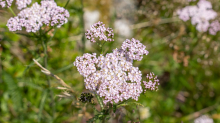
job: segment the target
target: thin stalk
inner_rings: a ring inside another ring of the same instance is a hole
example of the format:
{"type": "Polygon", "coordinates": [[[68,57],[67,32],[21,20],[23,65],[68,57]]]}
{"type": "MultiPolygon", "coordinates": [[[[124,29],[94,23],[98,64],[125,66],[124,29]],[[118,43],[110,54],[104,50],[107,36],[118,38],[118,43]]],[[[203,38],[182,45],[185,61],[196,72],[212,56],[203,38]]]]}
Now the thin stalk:
{"type": "MultiPolygon", "coordinates": [[[[0,80],[0,84],[3,83],[3,77],[2,79],[3,75],[3,70],[2,59],[1,52],[0,54],[0,73],[1,79],[0,80]]],[[[1,48],[1,43],[0,46],[1,48]]]]}
{"type": "Polygon", "coordinates": [[[16,15],[12,9],[11,8],[10,6],[9,9],[10,11],[15,17],[16,15]]]}
{"type": "Polygon", "coordinates": [[[195,43],[194,43],[192,48],[190,49],[189,54],[192,58],[193,54],[194,56],[193,52],[195,48],[198,44],[198,43],[202,41],[199,41],[203,39],[202,38],[205,33],[202,33],[198,40],[197,39],[195,43]]]}
{"type": "Polygon", "coordinates": [[[67,6],[70,0],[68,0],[64,7],[66,9],[67,6]]]}
{"type": "MultiPolygon", "coordinates": [[[[49,77],[47,75],[47,82],[48,86],[51,99],[52,114],[52,118],[54,119],[55,110],[54,103],[54,98],[53,91],[51,89],[51,85],[49,77]]],[[[42,44],[44,52],[44,63],[43,64],[46,69],[47,69],[47,65],[48,61],[46,60],[48,60],[47,47],[47,42],[43,39],[41,38],[42,42],[42,44]]],[[[41,33],[42,31],[41,29],[40,32],[40,38],[41,36],[42,37],[41,33]]]]}
{"type": "Polygon", "coordinates": [[[99,104],[100,104],[101,109],[104,110],[104,107],[102,99],[96,94],[95,94],[99,104]]]}
{"type": "Polygon", "coordinates": [[[105,115],[102,120],[102,123],[106,123],[105,118],[106,120],[106,115],[105,115]]]}
{"type": "MultiPolygon", "coordinates": [[[[52,36],[46,41],[41,37],[43,37],[42,34],[42,30],[41,27],[39,32],[40,34],[40,39],[41,39],[44,52],[44,66],[47,70],[47,60],[48,56],[47,51],[47,42],[49,42],[54,36],[56,32],[57,28],[55,30],[53,34],[53,36],[52,36]]],[[[49,76],[47,76],[47,82],[48,86],[51,99],[52,114],[52,118],[54,119],[55,110],[54,99],[54,95],[52,89],[51,91],[51,86],[49,78],[49,76]]],[[[65,8],[66,8],[70,0],[68,0],[64,7],[65,8]]],[[[53,29],[52,27],[48,32],[53,29]]],[[[43,34],[46,35],[46,33],[43,34]]]]}
{"type": "Polygon", "coordinates": [[[96,112],[101,113],[94,107],[96,106],[92,105],[92,107],[94,110],[94,115],[95,113],[96,112]]]}
{"type": "Polygon", "coordinates": [[[84,19],[83,15],[84,15],[83,7],[84,8],[83,4],[83,0],[81,0],[81,13],[82,11],[81,15],[82,13],[81,17],[82,23],[81,21],[82,33],[83,33],[82,40],[82,53],[84,53],[85,49],[85,44],[86,40],[85,35],[85,30],[84,19]]]}
{"type": "Polygon", "coordinates": [[[101,46],[101,54],[103,54],[103,47],[106,42],[105,40],[104,42],[101,46]]]}
{"type": "Polygon", "coordinates": [[[47,56],[48,58],[47,51],[47,44],[43,39],[42,44],[43,42],[42,46],[43,44],[44,54],[44,67],[47,68],[47,56]]]}

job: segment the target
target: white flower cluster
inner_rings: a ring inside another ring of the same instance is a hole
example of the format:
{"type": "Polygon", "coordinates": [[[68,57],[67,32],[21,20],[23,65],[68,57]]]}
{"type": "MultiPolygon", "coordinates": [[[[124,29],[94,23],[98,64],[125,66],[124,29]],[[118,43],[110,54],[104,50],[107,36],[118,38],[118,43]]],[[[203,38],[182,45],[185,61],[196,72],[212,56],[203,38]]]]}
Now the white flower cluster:
{"type": "Polygon", "coordinates": [[[87,33],[85,33],[87,39],[91,41],[92,42],[96,42],[95,39],[95,38],[99,38],[99,41],[114,41],[113,37],[114,39],[114,35],[113,30],[112,28],[106,28],[104,23],[103,25],[103,22],[100,22],[99,20],[99,22],[94,24],[90,26],[90,30],[87,30],[87,33]]]}
{"type": "Polygon", "coordinates": [[[57,4],[53,1],[41,1],[41,5],[37,4],[39,3],[34,3],[31,8],[27,8],[19,12],[18,16],[10,18],[7,23],[7,25],[10,31],[13,31],[22,30],[22,27],[25,27],[27,32],[34,32],[38,31],[43,24],[45,24],[48,26],[55,26],[55,24],[58,28],[61,27],[65,22],[66,24],[68,20],[67,19],[69,16],[69,12],[65,9],[62,7],[57,6],[57,4]]]}
{"type": "Polygon", "coordinates": [[[196,25],[196,29],[201,32],[206,32],[209,28],[209,33],[213,35],[215,35],[219,30],[220,32],[220,28],[213,28],[212,24],[213,26],[219,25],[219,22],[212,22],[211,25],[209,21],[216,18],[217,14],[213,9],[212,11],[212,6],[210,2],[205,0],[200,0],[197,4],[197,6],[188,6],[184,8],[177,11],[178,14],[180,19],[184,21],[188,21],[191,17],[191,23],[194,25],[196,25]]]}
{"type": "MultiPolygon", "coordinates": [[[[16,0],[16,5],[17,5],[19,10],[20,10],[27,7],[27,5],[30,5],[32,1],[33,0],[16,0]]],[[[8,7],[10,7],[12,4],[13,0],[0,0],[0,6],[4,7],[3,8],[7,6],[8,7]]]]}
{"type": "Polygon", "coordinates": [[[142,76],[141,72],[138,67],[134,67],[132,63],[133,60],[141,60],[143,57],[143,55],[147,55],[148,51],[146,49],[145,51],[145,46],[137,40],[133,39],[130,41],[131,40],[126,40],[123,44],[123,45],[121,49],[115,49],[114,48],[113,53],[109,53],[104,56],[101,54],[97,59],[95,53],[91,54],[87,53],[80,57],[77,57],[74,63],[74,66],[76,66],[79,73],[85,77],[84,82],[85,80],[85,87],[91,91],[98,94],[98,95],[104,99],[104,103],[110,102],[113,103],[113,100],[116,104],[120,101],[126,100],[130,98],[137,100],[140,95],[143,91],[141,84],[142,76]]]}

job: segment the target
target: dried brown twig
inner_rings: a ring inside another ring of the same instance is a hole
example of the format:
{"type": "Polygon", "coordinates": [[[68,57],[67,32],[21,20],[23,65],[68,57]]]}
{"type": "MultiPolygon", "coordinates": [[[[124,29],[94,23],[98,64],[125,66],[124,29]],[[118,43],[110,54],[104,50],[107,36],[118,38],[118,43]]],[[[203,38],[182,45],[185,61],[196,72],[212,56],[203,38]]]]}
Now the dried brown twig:
{"type": "Polygon", "coordinates": [[[183,121],[188,121],[196,118],[202,115],[203,114],[204,114],[215,109],[216,109],[219,104],[220,103],[216,103],[216,104],[203,109],[199,111],[193,113],[182,118],[183,121]]]}
{"type": "Polygon", "coordinates": [[[68,90],[72,92],[73,93],[74,92],[70,86],[68,85],[61,79],[56,75],[53,74],[48,70],[41,65],[37,60],[33,59],[33,60],[37,66],[38,65],[41,69],[41,73],[42,72],[47,75],[50,76],[51,76],[58,80],[59,83],[63,86],[65,87],[58,87],[58,89],[64,90],[68,90]]]}

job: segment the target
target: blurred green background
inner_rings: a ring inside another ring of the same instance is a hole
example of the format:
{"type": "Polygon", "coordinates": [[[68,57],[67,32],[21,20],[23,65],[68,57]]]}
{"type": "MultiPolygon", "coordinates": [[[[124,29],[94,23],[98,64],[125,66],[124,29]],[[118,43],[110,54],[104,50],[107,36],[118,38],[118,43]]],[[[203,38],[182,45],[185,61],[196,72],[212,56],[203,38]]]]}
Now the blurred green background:
{"type": "MultiPolygon", "coordinates": [[[[111,52],[112,49],[119,48],[124,40],[134,38],[139,40],[146,46],[149,53],[141,62],[134,61],[134,65],[139,67],[142,72],[143,78],[150,72],[154,72],[158,77],[161,83],[157,92],[148,92],[140,97],[138,102],[144,105],[146,108],[135,106],[125,107],[120,109],[116,117],[108,122],[129,122],[163,123],[192,122],[198,117],[202,115],[207,115],[214,120],[215,123],[220,123],[220,108],[219,104],[220,98],[220,52],[219,48],[220,44],[220,37],[218,33],[214,36],[204,32],[198,32],[195,27],[190,21],[184,22],[177,18],[176,11],[188,5],[195,5],[196,1],[190,3],[184,0],[85,0],[70,0],[67,9],[70,15],[67,23],[57,30],[53,38],[48,44],[48,69],[61,78],[77,92],[79,98],[81,92],[85,92],[83,78],[72,64],[77,56],[82,55],[84,51],[89,53],[98,52],[96,44],[90,44],[84,37],[85,30],[89,29],[89,25],[101,21],[105,23],[107,27],[113,28],[115,35],[115,41],[104,45],[105,52],[111,52]]],[[[52,122],[59,123],[85,122],[95,114],[90,105],[83,104],[79,104],[76,99],[60,99],[55,95],[59,95],[63,91],[56,89],[59,85],[54,78],[50,78],[53,98],[55,106],[54,111],[51,105],[51,95],[48,90],[48,86],[46,82],[46,77],[34,63],[32,59],[38,59],[41,64],[43,61],[43,49],[41,45],[38,41],[10,32],[6,26],[7,20],[13,16],[7,8],[0,8],[0,78],[0,123],[18,123],[22,122],[27,123],[41,122],[46,123],[52,122]]],[[[209,0],[213,6],[213,10],[218,13],[217,21],[219,20],[220,4],[220,0],[209,0]]],[[[66,1],[60,0],[55,0],[59,6],[65,6],[66,1]]],[[[13,4],[12,9],[17,13],[19,12],[13,4]]]]}

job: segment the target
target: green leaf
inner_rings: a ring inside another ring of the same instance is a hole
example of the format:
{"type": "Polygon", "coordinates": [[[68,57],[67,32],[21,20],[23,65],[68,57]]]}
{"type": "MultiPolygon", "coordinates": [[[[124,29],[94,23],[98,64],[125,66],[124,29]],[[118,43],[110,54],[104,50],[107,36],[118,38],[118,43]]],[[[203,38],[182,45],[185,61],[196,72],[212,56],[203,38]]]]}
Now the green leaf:
{"type": "Polygon", "coordinates": [[[43,87],[40,86],[32,82],[23,82],[25,86],[38,90],[43,91],[43,87]]]}
{"type": "Polygon", "coordinates": [[[117,107],[118,106],[114,104],[113,107],[113,111],[115,114],[117,107]]]}
{"type": "MultiPolygon", "coordinates": [[[[32,62],[28,65],[26,67],[23,73],[24,75],[28,69],[34,65],[35,65],[34,61],[32,59],[32,62]]],[[[38,61],[42,58],[37,58],[39,59],[35,59],[38,61]]]]}
{"type": "Polygon", "coordinates": [[[68,65],[57,70],[53,72],[54,74],[62,72],[69,69],[75,65],[71,64],[69,65],[68,65]]]}
{"type": "Polygon", "coordinates": [[[101,113],[100,113],[96,115],[92,118],[87,121],[87,123],[92,123],[97,120],[102,119],[104,115],[101,113]]]}
{"type": "Polygon", "coordinates": [[[32,36],[28,34],[20,33],[16,33],[16,34],[28,37],[30,38],[35,36],[32,36]]]}
{"type": "Polygon", "coordinates": [[[117,109],[118,108],[122,106],[127,106],[132,104],[133,105],[144,107],[141,103],[135,102],[129,102],[127,103],[123,103],[119,105],[117,105],[117,109]]]}
{"type": "Polygon", "coordinates": [[[14,80],[11,75],[5,72],[3,74],[3,80],[6,84],[8,89],[8,92],[11,97],[13,104],[15,110],[17,111],[21,111],[22,107],[22,95],[20,90],[17,84],[14,80]]]}

